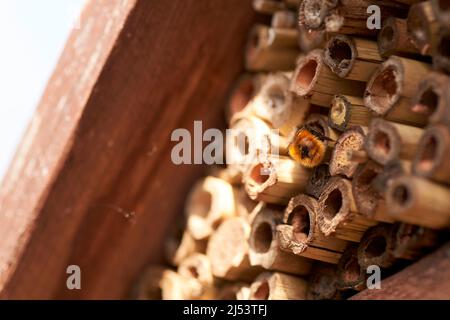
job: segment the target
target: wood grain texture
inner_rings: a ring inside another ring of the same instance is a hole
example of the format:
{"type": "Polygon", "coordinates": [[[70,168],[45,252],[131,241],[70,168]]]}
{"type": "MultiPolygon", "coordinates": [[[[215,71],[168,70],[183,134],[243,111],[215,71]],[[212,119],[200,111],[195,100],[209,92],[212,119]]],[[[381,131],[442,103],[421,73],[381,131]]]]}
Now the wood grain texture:
{"type": "Polygon", "coordinates": [[[163,238],[171,222],[182,210],[185,195],[193,181],[202,173],[202,166],[174,166],[170,159],[171,148],[170,135],[175,128],[188,128],[192,133],[193,120],[202,119],[204,128],[222,126],[222,107],[229,86],[242,69],[242,54],[247,34],[253,18],[250,1],[234,0],[221,1],[171,0],[103,0],[90,2],[83,12],[80,30],[73,31],[0,191],[0,298],[81,299],[125,298],[132,282],[147,263],[161,259],[163,238]],[[71,264],[80,265],[82,272],[82,291],[66,290],[66,267],[71,264]]]}
{"type": "Polygon", "coordinates": [[[366,290],[352,297],[352,300],[403,300],[426,299],[450,299],[450,243],[448,243],[440,249],[396,274],[382,281],[380,290],[366,290]]]}

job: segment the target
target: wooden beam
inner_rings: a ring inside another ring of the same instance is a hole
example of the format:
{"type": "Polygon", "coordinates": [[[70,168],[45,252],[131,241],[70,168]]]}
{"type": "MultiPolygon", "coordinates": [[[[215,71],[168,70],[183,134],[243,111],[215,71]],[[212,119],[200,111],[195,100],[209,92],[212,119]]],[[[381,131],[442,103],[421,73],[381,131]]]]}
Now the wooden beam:
{"type": "Polygon", "coordinates": [[[352,297],[351,300],[410,300],[421,299],[425,300],[430,299],[450,299],[450,242],[443,246],[443,247],[412,265],[382,281],[380,290],[366,290],[352,297]]]}
{"type": "Polygon", "coordinates": [[[242,69],[242,54],[248,30],[254,18],[250,0],[205,1],[189,0],[101,0],[90,2],[83,12],[80,30],[74,30],[0,190],[0,298],[28,298],[113,299],[126,297],[131,283],[147,263],[161,260],[163,239],[172,220],[181,213],[185,195],[192,183],[202,172],[201,165],[174,166],[170,158],[171,147],[170,134],[176,128],[192,128],[194,119],[202,119],[204,128],[222,126],[222,108],[229,86],[242,69]],[[66,287],[66,267],[73,264],[80,265],[82,273],[82,290],[69,291],[66,287]]]}

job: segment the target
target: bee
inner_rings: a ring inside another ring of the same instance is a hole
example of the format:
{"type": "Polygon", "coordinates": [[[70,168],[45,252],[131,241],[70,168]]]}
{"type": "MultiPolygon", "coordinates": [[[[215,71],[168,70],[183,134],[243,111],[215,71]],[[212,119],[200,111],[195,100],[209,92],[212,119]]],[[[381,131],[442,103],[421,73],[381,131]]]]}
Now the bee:
{"type": "Polygon", "coordinates": [[[289,145],[288,150],[290,157],[301,164],[303,166],[309,168],[313,168],[321,164],[324,159],[326,152],[326,141],[334,141],[327,137],[318,131],[313,127],[309,125],[303,125],[297,132],[289,145]]]}

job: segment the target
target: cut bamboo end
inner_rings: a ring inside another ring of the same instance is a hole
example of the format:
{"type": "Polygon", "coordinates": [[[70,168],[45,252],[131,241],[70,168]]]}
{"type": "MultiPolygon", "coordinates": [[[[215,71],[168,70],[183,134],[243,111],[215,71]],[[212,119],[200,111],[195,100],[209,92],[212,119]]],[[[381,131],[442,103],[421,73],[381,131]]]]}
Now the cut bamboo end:
{"type": "Polygon", "coordinates": [[[450,193],[449,189],[440,185],[431,182],[424,179],[412,176],[402,176],[393,179],[389,184],[386,196],[387,208],[394,219],[400,221],[433,229],[448,229],[450,226],[450,193]]]}
{"type": "Polygon", "coordinates": [[[448,76],[437,72],[432,72],[420,81],[417,92],[412,99],[411,108],[413,112],[422,116],[427,119],[429,123],[443,123],[450,124],[450,80],[448,76]]]}
{"type": "Polygon", "coordinates": [[[450,29],[440,29],[439,36],[437,42],[436,49],[433,55],[433,65],[434,69],[443,71],[450,74],[450,29]]]}
{"type": "Polygon", "coordinates": [[[284,29],[291,29],[296,28],[297,24],[297,18],[296,14],[292,11],[288,10],[281,10],[275,12],[272,17],[271,23],[271,27],[273,28],[284,29]]]}
{"type": "Polygon", "coordinates": [[[252,224],[252,228],[249,240],[250,249],[249,256],[251,265],[264,267],[264,269],[299,275],[305,275],[309,273],[312,265],[312,261],[295,255],[289,252],[281,250],[279,238],[277,235],[277,226],[282,223],[283,212],[272,209],[264,206],[258,213],[252,224]]]}
{"type": "Polygon", "coordinates": [[[312,274],[309,278],[309,285],[307,295],[308,300],[339,300],[343,297],[337,287],[337,281],[336,268],[334,265],[326,264],[320,264],[315,267],[312,274]]]}
{"type": "Polygon", "coordinates": [[[262,25],[255,25],[251,30],[247,44],[246,53],[246,68],[251,71],[288,71],[294,69],[296,60],[299,53],[298,44],[297,42],[298,34],[296,30],[275,29],[262,25]]]}
{"type": "Polygon", "coordinates": [[[169,263],[174,266],[178,266],[182,260],[195,253],[205,253],[206,249],[206,241],[202,240],[195,240],[191,234],[187,231],[179,230],[177,232],[169,237],[166,242],[165,252],[166,258],[169,263]]]}
{"type": "Polygon", "coordinates": [[[204,289],[202,285],[197,280],[187,277],[181,275],[171,270],[165,270],[161,279],[160,284],[162,295],[162,300],[194,300],[201,299],[204,293],[204,289]]]}
{"type": "Polygon", "coordinates": [[[199,240],[208,238],[216,227],[226,218],[233,216],[235,213],[235,208],[233,187],[230,184],[223,180],[209,176],[197,183],[192,190],[188,198],[186,206],[186,213],[188,218],[187,223],[187,228],[194,239],[199,240]]]}
{"type": "Polygon", "coordinates": [[[163,296],[161,285],[161,281],[164,273],[167,269],[161,266],[150,266],[144,271],[133,288],[131,295],[131,299],[136,300],[162,300],[163,296]]]}
{"type": "Polygon", "coordinates": [[[402,223],[395,227],[394,244],[392,251],[392,255],[397,259],[416,260],[425,255],[438,245],[439,241],[439,234],[437,231],[422,227],[404,223],[402,223]]]}
{"type": "Polygon", "coordinates": [[[437,16],[441,24],[447,28],[450,28],[450,6],[448,2],[449,1],[441,0],[431,0],[431,4],[436,16],[437,16]]]}
{"type": "Polygon", "coordinates": [[[250,288],[250,300],[306,300],[307,282],[303,279],[277,272],[273,273],[266,272],[259,275],[251,285],[250,288]]]}
{"type": "Polygon", "coordinates": [[[344,131],[353,126],[362,126],[366,127],[369,125],[371,118],[371,111],[364,104],[363,99],[359,97],[340,95],[335,95],[332,100],[328,118],[329,125],[333,128],[340,131],[344,131]]]}
{"type": "Polygon", "coordinates": [[[366,288],[366,271],[358,264],[357,246],[349,245],[343,254],[338,264],[337,271],[337,285],[340,290],[352,290],[361,291],[366,288]]]}
{"type": "Polygon", "coordinates": [[[328,164],[321,164],[313,170],[306,186],[305,193],[317,199],[319,198],[322,191],[324,187],[331,177],[329,170],[328,164]]]}
{"type": "Polygon", "coordinates": [[[417,175],[431,179],[441,183],[450,184],[450,164],[449,160],[450,154],[450,131],[448,127],[444,125],[436,125],[426,129],[420,141],[416,155],[413,162],[413,173],[417,175]]]}
{"type": "Polygon", "coordinates": [[[431,70],[427,64],[413,60],[396,56],[392,56],[379,67],[367,84],[366,91],[364,95],[364,104],[378,115],[384,115],[393,109],[401,107],[406,109],[404,116],[409,115],[414,116],[409,109],[408,103],[402,104],[398,104],[401,97],[410,99],[416,91],[419,81],[431,70]]]}
{"type": "Polygon", "coordinates": [[[222,278],[228,280],[233,280],[252,281],[257,274],[261,271],[261,268],[250,266],[248,240],[250,233],[250,227],[247,221],[239,216],[225,220],[213,234],[208,242],[207,251],[207,255],[211,263],[212,272],[215,277],[222,278]]]}
{"type": "Polygon", "coordinates": [[[353,162],[349,156],[349,152],[358,151],[362,149],[364,144],[365,135],[364,130],[360,127],[352,127],[344,132],[339,138],[336,143],[331,155],[331,159],[329,165],[330,174],[333,176],[339,175],[343,175],[351,179],[359,163],[353,162]]]}
{"type": "Polygon", "coordinates": [[[330,38],[325,47],[324,56],[324,62],[331,70],[334,73],[339,77],[351,80],[364,81],[368,81],[373,73],[379,66],[382,61],[382,59],[378,52],[378,50],[376,42],[364,39],[352,38],[348,36],[337,34],[330,38]]]}
{"type": "Polygon", "coordinates": [[[230,94],[229,100],[227,106],[225,110],[227,122],[230,123],[232,118],[237,114],[243,112],[258,91],[263,77],[261,76],[255,76],[247,74],[243,74],[237,81],[230,94]]]}
{"type": "Polygon", "coordinates": [[[287,204],[290,198],[304,191],[310,172],[294,161],[286,157],[273,157],[269,156],[266,160],[260,161],[249,167],[244,176],[245,189],[251,199],[261,201],[268,203],[281,204],[287,204]]]}
{"type": "Polygon", "coordinates": [[[319,199],[319,203],[318,218],[320,229],[326,236],[331,236],[348,241],[359,242],[364,232],[370,227],[376,224],[376,222],[366,218],[358,213],[352,191],[351,182],[343,178],[333,177],[328,183],[319,199]]]}
{"type": "Polygon", "coordinates": [[[407,30],[412,43],[422,55],[428,55],[434,52],[437,42],[437,36],[440,25],[434,12],[430,1],[425,1],[415,4],[410,7],[407,19],[407,30]]]}
{"type": "Polygon", "coordinates": [[[373,119],[371,122],[365,143],[365,149],[370,158],[383,165],[384,165],[397,159],[402,159],[411,160],[414,156],[418,148],[418,143],[423,133],[422,129],[414,127],[386,121],[382,119],[373,119]]]}
{"type": "Polygon", "coordinates": [[[186,277],[190,277],[198,281],[205,286],[214,286],[214,278],[212,272],[211,265],[208,257],[204,254],[198,253],[194,253],[188,257],[183,260],[178,267],[177,271],[181,275],[186,277]]]}
{"type": "Polygon", "coordinates": [[[255,11],[260,13],[267,14],[273,14],[277,12],[278,11],[283,10],[286,8],[285,3],[275,0],[253,0],[252,4],[255,11]]]}
{"type": "Polygon", "coordinates": [[[397,260],[392,254],[392,250],[395,244],[393,240],[393,233],[394,231],[392,225],[380,224],[367,230],[362,238],[357,251],[359,265],[365,270],[371,265],[375,265],[384,268],[388,268],[394,265],[397,260]]]}
{"type": "Polygon", "coordinates": [[[407,23],[405,19],[401,19],[393,17],[389,17],[383,21],[383,24],[377,38],[378,48],[381,56],[386,58],[392,55],[407,56],[415,56],[420,53],[411,42],[407,30],[407,23]]]}
{"type": "Polygon", "coordinates": [[[278,235],[281,248],[300,256],[325,262],[336,264],[348,242],[330,237],[325,237],[320,230],[317,219],[318,203],[314,198],[301,194],[291,199],[285,211],[283,222],[286,224],[278,226],[278,235]]]}
{"type": "Polygon", "coordinates": [[[342,79],[335,75],[324,63],[324,51],[319,49],[315,49],[299,60],[291,82],[290,90],[299,96],[310,98],[311,103],[325,107],[330,107],[331,99],[334,94],[362,95],[364,91],[364,83],[357,81],[342,79]]]}

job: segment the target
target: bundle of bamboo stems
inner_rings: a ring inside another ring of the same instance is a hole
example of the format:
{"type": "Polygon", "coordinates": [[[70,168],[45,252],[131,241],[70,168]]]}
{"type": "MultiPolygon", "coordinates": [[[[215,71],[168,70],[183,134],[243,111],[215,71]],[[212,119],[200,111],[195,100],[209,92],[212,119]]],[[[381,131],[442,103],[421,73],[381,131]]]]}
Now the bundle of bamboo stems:
{"type": "Polygon", "coordinates": [[[232,139],[226,143],[227,154],[246,161],[229,164],[227,168],[209,170],[209,175],[197,182],[187,198],[183,223],[176,225],[166,244],[166,257],[170,267],[150,266],[133,289],[134,298],[142,299],[345,299],[367,287],[368,268],[376,264],[382,271],[382,277],[392,274],[435,248],[450,225],[450,81],[445,72],[450,72],[450,13],[445,1],[385,0],[253,0],[255,11],[272,18],[269,25],[256,24],[250,32],[245,54],[246,71],[232,87],[225,114],[229,126],[243,142],[232,139]],[[382,29],[376,30],[367,28],[367,6],[377,3],[382,9],[382,29]],[[260,134],[268,153],[254,147],[256,155],[250,152],[250,135],[260,134]]]}

